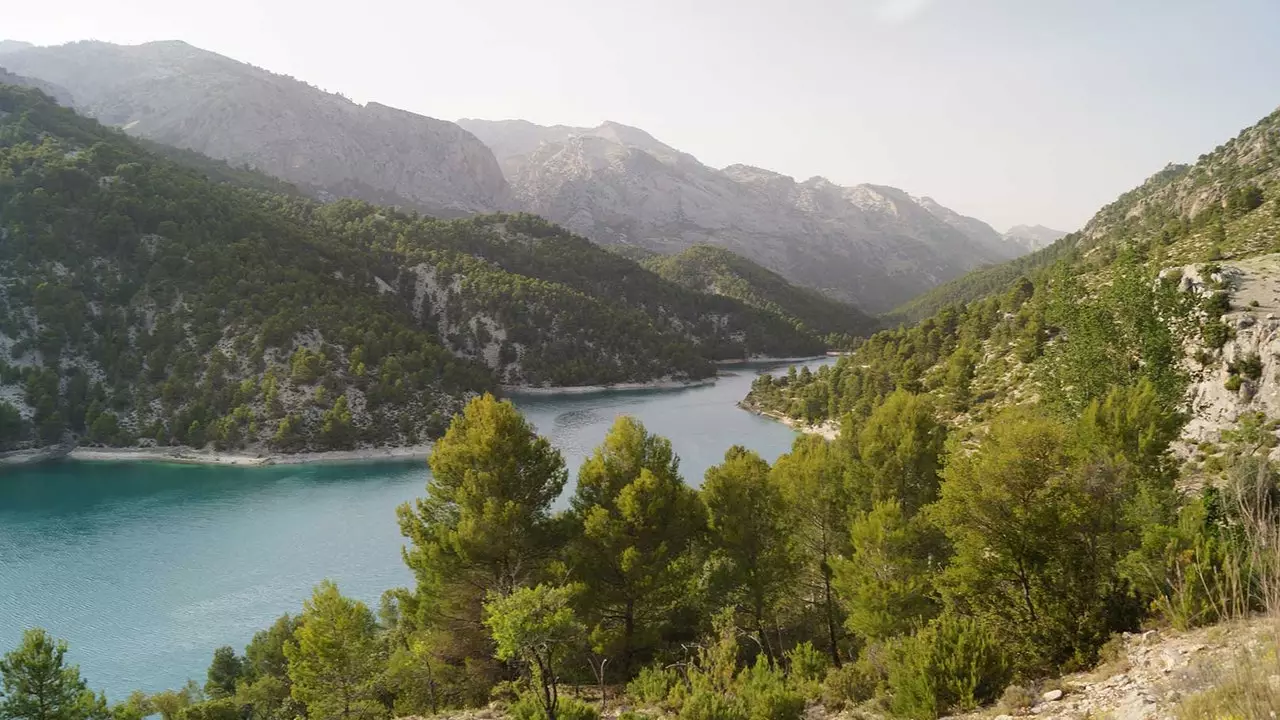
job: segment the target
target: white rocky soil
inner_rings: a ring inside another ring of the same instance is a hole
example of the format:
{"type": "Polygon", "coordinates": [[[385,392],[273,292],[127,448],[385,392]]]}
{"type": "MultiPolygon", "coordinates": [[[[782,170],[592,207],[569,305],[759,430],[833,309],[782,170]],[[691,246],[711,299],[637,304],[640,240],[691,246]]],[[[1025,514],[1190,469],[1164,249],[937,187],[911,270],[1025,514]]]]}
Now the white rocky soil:
{"type": "MultiPolygon", "coordinates": [[[[1221,270],[1214,278],[1200,278],[1199,266],[1181,267],[1183,287],[1203,293],[1206,286],[1212,283],[1224,284],[1230,289],[1231,307],[1222,319],[1235,333],[1223,347],[1219,358],[1204,367],[1194,362],[1187,364],[1194,377],[1188,392],[1188,406],[1191,416],[1183,432],[1182,454],[1190,454],[1192,446],[1205,442],[1219,442],[1222,430],[1231,428],[1243,414],[1260,412],[1270,417],[1280,417],[1280,253],[1236,261],[1219,263],[1221,270]],[[1256,380],[1243,378],[1239,390],[1228,389],[1229,364],[1254,355],[1262,362],[1262,373],[1256,380]]],[[[1190,341],[1188,350],[1197,344],[1190,341]]]]}
{"type": "MultiPolygon", "coordinates": [[[[1136,720],[1173,720],[1179,702],[1197,693],[1220,686],[1246,665],[1256,672],[1260,657],[1264,662],[1269,653],[1273,666],[1280,626],[1275,619],[1259,619],[1249,622],[1230,623],[1184,632],[1163,630],[1123,636],[1123,647],[1117,656],[1093,670],[1064,677],[1042,686],[1029,706],[1021,708],[989,708],[980,712],[954,717],[969,720],[984,718],[1007,720],[1019,716],[1033,716],[1047,720],[1083,719],[1136,720]]],[[[1274,667],[1270,673],[1280,672],[1280,667],[1274,667]]],[[[1280,675],[1273,675],[1273,681],[1280,681],[1280,675]]]]}

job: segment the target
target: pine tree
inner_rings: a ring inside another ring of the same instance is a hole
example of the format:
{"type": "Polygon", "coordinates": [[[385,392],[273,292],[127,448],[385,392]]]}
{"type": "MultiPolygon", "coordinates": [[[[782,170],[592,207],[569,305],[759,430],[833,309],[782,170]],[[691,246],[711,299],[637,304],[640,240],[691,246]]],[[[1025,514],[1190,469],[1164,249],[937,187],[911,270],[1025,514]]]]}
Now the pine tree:
{"type": "Polygon", "coordinates": [[[572,504],[574,517],[580,525],[580,534],[572,546],[575,574],[585,587],[595,627],[592,637],[599,651],[620,658],[622,676],[628,677],[634,653],[645,648],[660,631],[671,610],[686,596],[693,571],[691,547],[706,520],[697,494],[683,482],[669,440],[648,434],[641,423],[629,417],[619,417],[602,444],[582,466],[572,504]]]}
{"type": "Polygon", "coordinates": [[[736,606],[765,653],[776,657],[781,651],[770,638],[769,631],[775,621],[779,602],[793,583],[797,572],[790,528],[778,484],[770,477],[770,465],[753,452],[736,445],[726,453],[724,462],[707,470],[701,493],[708,512],[708,526],[713,553],[711,561],[715,595],[736,606]]]}
{"type": "Polygon", "coordinates": [[[77,666],[65,664],[67,648],[65,641],[52,639],[43,629],[26,630],[18,647],[0,660],[0,720],[84,720],[91,714],[92,704],[96,697],[88,691],[77,666]]]}
{"type": "Polygon", "coordinates": [[[832,443],[817,435],[803,435],[797,438],[790,453],[779,458],[771,471],[785,501],[790,526],[795,534],[806,596],[816,598],[819,614],[824,624],[832,662],[838,667],[840,663],[839,644],[841,622],[832,584],[832,561],[848,549],[848,517],[850,505],[844,474],[847,457],[832,443]]]}
{"type": "Polygon", "coordinates": [[[316,588],[311,598],[305,602],[300,624],[294,635],[294,641],[284,646],[293,698],[306,705],[308,717],[318,720],[363,720],[385,716],[385,708],[377,702],[375,683],[383,666],[384,649],[378,638],[375,616],[363,603],[342,596],[334,583],[326,581],[316,588]]]}

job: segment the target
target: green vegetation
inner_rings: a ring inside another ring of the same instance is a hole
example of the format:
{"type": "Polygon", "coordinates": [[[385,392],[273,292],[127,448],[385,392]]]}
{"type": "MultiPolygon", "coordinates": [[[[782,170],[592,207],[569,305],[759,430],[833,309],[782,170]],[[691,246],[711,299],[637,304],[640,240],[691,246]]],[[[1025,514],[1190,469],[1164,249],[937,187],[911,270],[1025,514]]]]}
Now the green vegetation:
{"type": "MultiPolygon", "coordinates": [[[[1273,425],[1249,416],[1226,438],[1220,483],[1202,495],[1182,496],[1174,487],[1180,469],[1170,450],[1185,420],[1158,385],[1162,376],[1139,373],[1068,416],[1051,404],[1011,408],[992,417],[981,437],[939,420],[927,396],[897,388],[836,442],[806,435],[772,466],[751,451],[732,447],[696,490],[686,485],[669,443],[630,418],[621,418],[581,469],[569,508],[552,508],[568,477],[562,458],[509,404],[486,395],[473,399],[435,446],[426,497],[399,510],[415,587],[387,591],[378,615],[323,582],[296,618],[284,616],[237,655],[230,647],[215,650],[204,685],[129,699],[105,711],[122,720],[156,711],[179,720],[306,717],[354,719],[428,714],[500,700],[513,718],[598,718],[603,697],[569,687],[625,688],[632,702],[683,718],[799,720],[808,698],[908,718],[932,718],[994,702],[1007,686],[1093,665],[1111,636],[1151,621],[1188,627],[1268,608],[1280,573],[1270,552],[1280,519],[1270,500],[1280,491],[1280,473],[1267,459],[1273,425]]],[[[40,667],[62,668],[53,642],[34,634],[0,668],[11,674],[17,657],[35,656],[40,667]]],[[[81,702],[105,709],[68,671],[58,669],[81,702]]]]}
{"type": "Polygon", "coordinates": [[[232,168],[188,152],[144,145],[57,105],[36,90],[0,85],[0,277],[0,332],[11,341],[0,354],[0,385],[18,389],[19,401],[0,403],[0,449],[67,442],[266,448],[284,452],[417,442],[438,435],[466,398],[502,384],[573,385],[711,376],[715,360],[762,355],[813,355],[827,348],[820,336],[772,310],[686,288],[535,217],[499,215],[444,222],[348,200],[322,206],[251,170],[232,168]]]}
{"type": "Polygon", "coordinates": [[[697,245],[672,256],[653,256],[644,261],[644,265],[671,281],[698,291],[735,298],[749,305],[786,318],[802,329],[807,329],[828,337],[832,346],[848,346],[854,337],[864,336],[875,328],[876,322],[852,306],[830,299],[814,291],[794,286],[777,274],[743,257],[713,246],[697,245]]]}

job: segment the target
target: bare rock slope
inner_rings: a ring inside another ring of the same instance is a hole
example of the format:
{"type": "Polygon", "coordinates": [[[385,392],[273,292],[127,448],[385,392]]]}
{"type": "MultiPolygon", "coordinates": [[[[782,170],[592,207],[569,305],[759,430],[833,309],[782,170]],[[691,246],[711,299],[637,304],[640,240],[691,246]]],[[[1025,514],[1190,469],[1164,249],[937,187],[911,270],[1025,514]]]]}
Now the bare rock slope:
{"type": "Polygon", "coordinates": [[[508,186],[490,149],[456,124],[373,103],[363,106],[305,83],[173,40],[128,47],[100,42],[80,42],[45,48],[10,42],[0,47],[0,65],[12,72],[54,84],[69,91],[75,109],[137,136],[195,151],[237,166],[245,165],[296,184],[321,196],[356,197],[374,202],[407,206],[438,215],[457,215],[510,208],[508,186]]]}

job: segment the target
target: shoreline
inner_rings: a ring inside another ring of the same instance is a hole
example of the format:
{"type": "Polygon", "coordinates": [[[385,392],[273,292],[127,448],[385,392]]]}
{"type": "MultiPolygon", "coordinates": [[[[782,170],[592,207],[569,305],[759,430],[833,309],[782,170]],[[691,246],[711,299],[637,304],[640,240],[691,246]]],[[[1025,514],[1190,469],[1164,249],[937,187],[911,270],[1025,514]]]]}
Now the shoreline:
{"type": "MultiPolygon", "coordinates": [[[[535,396],[540,397],[560,395],[580,395],[619,391],[654,390],[669,390],[699,387],[713,384],[721,377],[718,375],[696,380],[664,379],[640,382],[628,382],[609,384],[573,386],[550,386],[504,385],[500,386],[501,392],[507,395],[518,396],[535,396]]],[[[834,356],[830,353],[822,355],[799,356],[791,357],[753,356],[749,358],[716,360],[712,363],[718,367],[731,367],[758,364],[770,364],[793,363],[825,359],[834,356]]]]}
{"type": "Polygon", "coordinates": [[[819,435],[830,441],[836,440],[840,432],[839,424],[830,420],[818,425],[809,424],[789,417],[776,412],[749,407],[740,403],[739,408],[757,415],[783,424],[801,433],[819,435]]]}
{"type": "Polygon", "coordinates": [[[727,365],[731,366],[738,365],[785,363],[793,363],[824,359],[832,356],[831,353],[817,355],[785,357],[765,356],[752,356],[748,358],[717,360],[713,362],[718,366],[727,365]]]}
{"type": "Polygon", "coordinates": [[[149,462],[217,466],[262,467],[311,464],[353,464],[426,460],[432,448],[431,443],[419,445],[336,451],[303,452],[294,454],[199,450],[186,447],[145,447],[111,448],[79,447],[68,449],[61,447],[17,451],[0,458],[0,467],[23,467],[59,460],[68,460],[78,462],[149,462]]]}
{"type": "Polygon", "coordinates": [[[504,385],[500,388],[504,395],[517,396],[534,396],[541,397],[561,395],[580,395],[620,391],[649,390],[665,390],[691,388],[714,384],[718,378],[714,376],[697,380],[659,380],[644,382],[630,382],[605,385],[565,386],[538,386],[504,385]]]}

